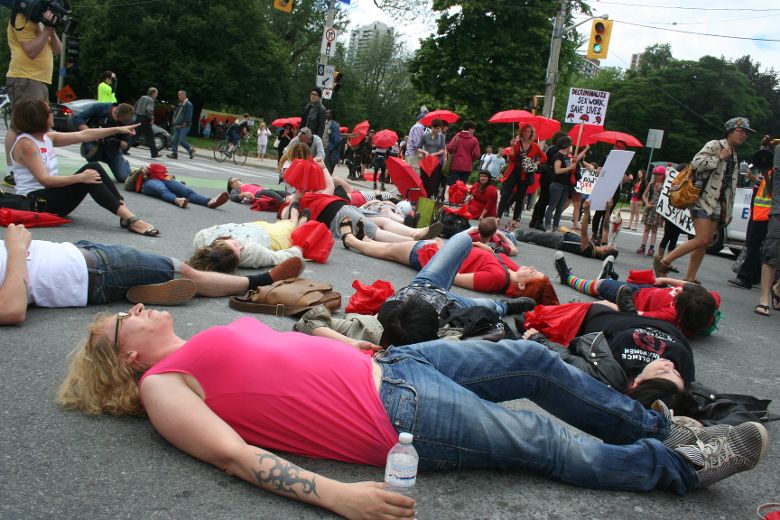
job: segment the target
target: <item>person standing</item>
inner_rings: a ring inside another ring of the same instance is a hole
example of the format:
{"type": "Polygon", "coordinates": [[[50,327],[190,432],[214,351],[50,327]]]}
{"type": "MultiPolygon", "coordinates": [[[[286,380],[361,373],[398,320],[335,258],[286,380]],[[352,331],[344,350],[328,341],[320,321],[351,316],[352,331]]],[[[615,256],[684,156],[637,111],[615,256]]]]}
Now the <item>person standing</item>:
{"type": "Polygon", "coordinates": [[[439,195],[441,180],[441,170],[444,160],[446,149],[444,136],[441,132],[442,120],[438,119],[434,119],[431,123],[431,131],[423,134],[418,147],[418,152],[422,158],[426,157],[430,155],[436,157],[439,163],[433,171],[428,175],[422,175],[421,179],[428,197],[435,199],[439,199],[443,198],[439,195]]]}
{"type": "Polygon", "coordinates": [[[536,130],[531,124],[523,124],[518,133],[512,141],[509,154],[509,165],[503,179],[500,202],[497,215],[500,220],[514,201],[515,205],[510,228],[513,229],[517,227],[524,206],[526,193],[529,187],[533,184],[535,179],[534,175],[540,162],[545,162],[547,158],[542,150],[536,143],[536,130]],[[528,171],[528,158],[535,164],[534,171],[528,171]]]}
{"type": "Polygon", "coordinates": [[[631,188],[630,211],[630,216],[628,224],[623,229],[637,230],[638,223],[640,222],[643,202],[642,197],[643,190],[642,185],[645,172],[643,169],[638,170],[636,179],[631,188]]]}
{"type": "Polygon", "coordinates": [[[289,144],[293,137],[292,125],[286,123],[283,128],[279,132],[278,138],[277,155],[278,158],[281,158],[285,150],[289,144]]]}
{"type": "Polygon", "coordinates": [[[340,158],[341,146],[341,136],[339,128],[339,124],[335,119],[335,113],[331,108],[325,111],[326,117],[325,128],[322,140],[325,151],[325,165],[331,175],[333,175],[334,170],[340,158]]]}
{"type": "Polygon", "coordinates": [[[673,261],[689,253],[691,256],[685,281],[695,282],[697,273],[706,252],[706,248],[718,227],[727,225],[731,221],[734,199],[738,178],[738,159],[734,149],[746,141],[749,132],[754,132],[748,119],[744,117],[735,117],[725,122],[725,138],[707,142],[693,159],[691,165],[695,173],[695,185],[700,188],[700,195],[690,208],[696,237],[685,242],[661,258],[654,256],[653,267],[657,276],[665,276],[669,271],[670,266],[673,261]]]}
{"type": "Polygon", "coordinates": [[[171,146],[173,152],[166,156],[173,159],[178,159],[178,148],[179,144],[187,150],[191,160],[194,156],[195,150],[187,141],[187,136],[189,132],[191,124],[193,112],[193,108],[192,103],[188,100],[186,91],[180,90],[178,94],[179,103],[175,111],[173,119],[173,125],[174,133],[171,146]]]}
{"type": "Polygon", "coordinates": [[[324,106],[321,101],[322,91],[320,87],[314,87],[311,91],[309,97],[310,101],[306,106],[301,117],[301,126],[309,128],[313,134],[322,138],[325,130],[326,116],[326,111],[324,106]]]}
{"type": "MultiPolygon", "coordinates": [[[[53,69],[53,55],[61,53],[61,43],[52,25],[57,19],[48,8],[43,14],[44,23],[30,23],[23,14],[17,13],[7,26],[7,41],[10,52],[10,59],[6,79],[6,85],[10,102],[7,110],[11,111],[16,103],[26,98],[49,100],[48,86],[52,83],[53,69]]],[[[12,146],[16,141],[17,133],[12,124],[5,135],[5,152],[8,174],[4,179],[7,184],[14,185],[11,151],[12,146]]]]}
{"type": "Polygon", "coordinates": [[[419,159],[418,150],[421,144],[422,139],[425,132],[425,126],[419,121],[428,113],[428,109],[424,106],[421,106],[416,122],[410,129],[404,152],[404,158],[406,162],[416,170],[419,166],[419,159]]]}
{"type": "Polygon", "coordinates": [[[453,154],[450,172],[446,183],[450,186],[458,181],[467,182],[473,168],[474,161],[478,160],[480,156],[480,146],[476,137],[474,136],[476,125],[473,121],[468,120],[463,123],[462,130],[455,135],[450,141],[447,146],[447,151],[453,154]]]}
{"type": "Polygon", "coordinates": [[[780,144],[775,146],[773,162],[775,167],[767,173],[766,183],[771,199],[770,217],[762,252],[761,288],[759,303],[754,310],[755,313],[764,316],[768,316],[770,301],[773,310],[780,311],[780,281],[775,282],[780,262],[780,172],[780,144]]]}
{"type": "Polygon", "coordinates": [[[569,198],[570,188],[575,185],[575,173],[578,167],[577,162],[572,160],[570,156],[572,149],[572,141],[570,137],[566,136],[558,140],[558,150],[553,157],[553,175],[550,184],[549,193],[550,191],[549,201],[544,218],[544,225],[545,231],[550,230],[557,231],[560,224],[560,219],[564,208],[569,198]]]}
{"type": "Polygon", "coordinates": [[[260,123],[259,128],[257,134],[257,147],[258,159],[263,160],[266,153],[268,143],[268,139],[271,134],[267,127],[265,123],[260,123]]]}
{"type": "Polygon", "coordinates": [[[98,102],[105,103],[117,103],[117,99],[115,94],[118,83],[115,73],[111,71],[106,71],[101,74],[100,81],[97,87],[97,93],[96,95],[98,102]]]}
{"type": "Polygon", "coordinates": [[[159,157],[159,151],[156,146],[153,129],[155,100],[158,95],[158,90],[154,87],[150,87],[146,95],[142,96],[136,103],[135,107],[136,121],[140,123],[136,133],[142,136],[149,147],[151,158],[155,158],[159,157]]]}

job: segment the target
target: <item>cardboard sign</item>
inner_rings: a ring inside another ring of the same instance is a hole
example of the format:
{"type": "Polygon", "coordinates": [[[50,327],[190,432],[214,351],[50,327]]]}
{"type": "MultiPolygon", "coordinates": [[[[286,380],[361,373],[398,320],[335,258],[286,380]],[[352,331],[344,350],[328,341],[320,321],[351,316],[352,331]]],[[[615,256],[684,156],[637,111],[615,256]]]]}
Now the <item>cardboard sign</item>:
{"type": "Polygon", "coordinates": [[[669,202],[669,191],[672,182],[678,173],[674,168],[667,167],[666,172],[666,178],[656,206],[656,210],[659,215],[673,223],[685,233],[690,234],[695,234],[692,220],[689,209],[679,209],[672,206],[669,202]]]}
{"type": "Polygon", "coordinates": [[[582,194],[586,195],[590,195],[597,179],[599,175],[595,170],[591,170],[582,168],[580,170],[580,177],[575,187],[575,191],[582,194]]]}
{"type": "Polygon", "coordinates": [[[604,125],[610,92],[579,88],[571,88],[566,108],[566,116],[564,121],[567,123],[595,125],[604,125]]]}
{"type": "Polygon", "coordinates": [[[636,152],[625,150],[612,150],[608,156],[599,176],[594,185],[589,199],[591,202],[590,206],[593,211],[605,210],[607,202],[611,200],[615,192],[620,184],[627,169],[636,152]]]}

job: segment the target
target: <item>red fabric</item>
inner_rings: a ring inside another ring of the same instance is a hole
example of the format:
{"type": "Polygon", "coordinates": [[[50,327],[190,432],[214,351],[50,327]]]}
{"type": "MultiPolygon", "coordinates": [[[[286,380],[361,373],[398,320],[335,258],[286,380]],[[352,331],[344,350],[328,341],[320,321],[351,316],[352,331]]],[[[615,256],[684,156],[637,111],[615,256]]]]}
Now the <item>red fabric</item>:
{"type": "Polygon", "coordinates": [[[166,178],[168,174],[167,168],[163,165],[158,163],[152,163],[147,166],[147,171],[149,175],[149,178],[154,179],[162,180],[166,178]]]}
{"type": "Polygon", "coordinates": [[[348,140],[348,144],[353,148],[357,146],[361,143],[368,133],[370,124],[367,120],[357,124],[352,131],[353,136],[348,140]]]}
{"type": "Polygon", "coordinates": [[[305,209],[309,209],[311,212],[310,220],[316,220],[321,212],[330,204],[336,201],[345,202],[343,198],[337,196],[320,193],[306,193],[301,199],[299,203],[299,209],[301,214],[305,209]]]}
{"type": "Polygon", "coordinates": [[[676,295],[680,289],[676,287],[658,288],[640,288],[634,295],[634,302],[638,311],[642,311],[644,316],[661,320],[666,321],[679,326],[677,313],[674,304],[676,295]]]}
{"type": "Polygon", "coordinates": [[[451,163],[451,171],[466,171],[470,172],[473,168],[473,163],[481,156],[479,143],[475,136],[467,131],[461,131],[454,136],[447,145],[447,149],[453,156],[451,163]]]}
{"type": "Polygon", "coordinates": [[[249,443],[273,451],[282,451],[303,456],[384,467],[387,453],[398,439],[373,381],[371,358],[340,342],[293,332],[277,332],[253,317],[245,317],[225,326],[212,327],[195,335],[181,347],[148,370],[140,382],[142,398],[145,378],[162,373],[182,373],[191,375],[201,386],[205,395],[205,404],[249,443]]]}
{"type": "Polygon", "coordinates": [[[656,282],[656,278],[653,270],[630,270],[626,282],[636,284],[647,284],[652,285],[656,282]]]}
{"type": "Polygon", "coordinates": [[[367,202],[365,198],[361,192],[357,191],[352,191],[350,194],[351,204],[354,206],[359,207],[367,202]]]}
{"type": "Polygon", "coordinates": [[[390,296],[392,296],[395,292],[394,286],[390,282],[382,280],[375,280],[371,285],[366,285],[358,280],[354,280],[352,286],[356,291],[349,299],[345,312],[350,313],[355,313],[367,315],[373,315],[378,313],[380,308],[390,296]]]}
{"type": "Polygon", "coordinates": [[[388,148],[393,146],[397,144],[398,140],[398,135],[394,131],[387,129],[375,133],[372,139],[372,144],[378,148],[388,148]]]}
{"type": "Polygon", "coordinates": [[[396,157],[388,157],[386,161],[387,169],[391,180],[403,198],[411,198],[413,196],[417,198],[427,196],[426,192],[419,175],[411,166],[402,160],[396,157]]]}
{"type": "MultiPolygon", "coordinates": [[[[474,290],[490,293],[499,293],[506,284],[506,273],[494,253],[478,248],[473,248],[460,267],[458,274],[474,274],[474,290]]],[[[429,243],[418,250],[418,257],[421,267],[425,267],[439,249],[435,243],[429,243]]],[[[499,254],[509,271],[516,271],[519,267],[505,255],[499,254]]]]}
{"type": "Polygon", "coordinates": [[[464,206],[462,216],[473,219],[479,219],[483,210],[487,207],[486,217],[496,217],[497,213],[498,191],[495,186],[491,185],[487,186],[484,190],[479,189],[479,184],[475,184],[471,186],[470,191],[472,198],[466,206],[464,206]]]}
{"type": "Polygon", "coordinates": [[[266,196],[261,196],[253,200],[250,209],[254,211],[269,211],[276,212],[280,206],[279,200],[266,196]]]}
{"type": "MultiPolygon", "coordinates": [[[[520,154],[520,141],[516,141],[507,154],[509,158],[509,161],[504,174],[499,180],[500,182],[504,182],[514,170],[516,159],[520,154]]],[[[528,151],[527,156],[532,159],[539,160],[536,162],[545,162],[547,158],[544,152],[535,142],[532,142],[528,151]]],[[[525,172],[523,172],[520,180],[525,180],[525,172]]]]}
{"type": "Polygon", "coordinates": [[[22,224],[26,227],[30,228],[37,227],[53,227],[72,222],[70,219],[67,219],[51,213],[30,211],[5,208],[0,208],[0,226],[6,226],[13,224],[22,224]]]}
{"type": "Polygon", "coordinates": [[[291,235],[291,242],[302,249],[304,257],[319,263],[326,263],[334,245],[334,240],[327,226],[322,223],[315,220],[310,220],[305,223],[294,230],[291,235]]]}
{"type": "Polygon", "coordinates": [[[320,165],[314,159],[295,159],[287,170],[284,172],[283,177],[286,182],[298,190],[305,191],[318,191],[324,189],[326,185],[324,173],[320,165]]]}
{"type": "Polygon", "coordinates": [[[258,191],[260,191],[264,189],[262,186],[254,184],[242,184],[240,188],[239,189],[240,193],[243,193],[248,192],[253,194],[253,195],[258,191]]]}
{"type": "Polygon", "coordinates": [[[572,140],[573,145],[576,147],[578,142],[578,137],[580,130],[580,126],[582,127],[582,133],[579,142],[579,147],[581,148],[595,143],[596,141],[589,137],[593,134],[605,131],[602,125],[575,125],[567,134],[572,140]]]}
{"type": "Polygon", "coordinates": [[[449,124],[455,123],[460,118],[457,114],[451,111],[447,110],[434,110],[425,115],[420,121],[420,123],[426,126],[430,126],[434,119],[440,119],[445,122],[449,124]]]}
{"type": "Polygon", "coordinates": [[[437,156],[428,155],[419,162],[420,169],[429,176],[432,175],[436,168],[440,166],[441,162],[439,160],[437,156]]]}
{"type": "Polygon", "coordinates": [[[592,303],[570,303],[551,306],[539,305],[525,315],[525,329],[533,328],[537,330],[549,339],[564,346],[568,346],[572,339],[577,336],[586,315],[592,303]]]}
{"type": "Polygon", "coordinates": [[[468,190],[466,186],[463,182],[459,180],[452,185],[448,189],[448,199],[449,203],[454,204],[462,204],[465,200],[468,190]]]}

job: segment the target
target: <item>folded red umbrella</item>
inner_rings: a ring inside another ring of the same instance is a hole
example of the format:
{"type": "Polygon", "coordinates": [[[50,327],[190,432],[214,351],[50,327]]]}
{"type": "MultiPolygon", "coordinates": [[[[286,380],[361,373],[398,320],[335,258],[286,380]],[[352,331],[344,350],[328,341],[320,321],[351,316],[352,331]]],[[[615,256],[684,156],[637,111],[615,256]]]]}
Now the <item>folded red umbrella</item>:
{"type": "Polygon", "coordinates": [[[300,247],[303,252],[304,257],[320,263],[326,263],[334,244],[334,240],[330,231],[324,224],[315,220],[311,220],[306,222],[294,230],[291,235],[291,240],[294,245],[300,247]]]}
{"type": "Polygon", "coordinates": [[[355,147],[365,138],[368,133],[370,126],[368,119],[364,121],[359,123],[353,128],[352,132],[353,136],[349,140],[348,142],[350,146],[355,147]]]}
{"type": "Polygon", "coordinates": [[[459,116],[455,113],[448,110],[434,110],[425,115],[420,121],[420,123],[426,126],[430,126],[434,119],[439,119],[447,123],[451,124],[459,120],[459,116]]]}
{"type": "Polygon", "coordinates": [[[621,142],[630,147],[643,147],[644,145],[638,139],[631,135],[623,132],[611,131],[604,131],[593,134],[589,137],[596,142],[601,142],[615,144],[621,142]]]}
{"type": "Polygon", "coordinates": [[[398,135],[394,131],[387,129],[378,132],[374,134],[373,139],[373,145],[379,148],[388,148],[394,146],[398,141],[398,135]]]}
{"type": "Polygon", "coordinates": [[[412,190],[419,190],[421,197],[426,197],[427,194],[419,176],[409,164],[396,157],[388,157],[386,161],[386,166],[392,182],[398,190],[402,197],[409,198],[409,192],[412,190]]]}
{"type": "Polygon", "coordinates": [[[419,161],[419,165],[422,171],[428,175],[428,176],[432,175],[436,168],[441,164],[437,156],[427,155],[426,157],[419,161]]]}
{"type": "Polygon", "coordinates": [[[284,173],[283,178],[289,185],[301,191],[318,191],[324,189],[326,185],[324,174],[321,166],[314,159],[295,159],[284,173]]]}
{"type": "Polygon", "coordinates": [[[26,227],[30,228],[37,227],[53,227],[72,222],[70,219],[67,219],[51,213],[30,211],[6,208],[0,208],[0,225],[5,226],[12,224],[22,224],[26,227]]]}
{"type": "Polygon", "coordinates": [[[352,286],[356,291],[349,299],[345,312],[350,313],[357,313],[367,315],[371,315],[376,314],[387,299],[395,293],[394,286],[390,282],[382,280],[375,280],[371,285],[366,285],[358,280],[354,280],[352,286]]]}
{"type": "Polygon", "coordinates": [[[580,127],[582,127],[582,133],[579,139],[579,147],[582,147],[594,144],[597,141],[591,138],[592,135],[596,133],[603,132],[604,130],[603,126],[597,125],[576,125],[566,134],[571,138],[574,145],[577,146],[578,135],[580,134],[580,127]]]}

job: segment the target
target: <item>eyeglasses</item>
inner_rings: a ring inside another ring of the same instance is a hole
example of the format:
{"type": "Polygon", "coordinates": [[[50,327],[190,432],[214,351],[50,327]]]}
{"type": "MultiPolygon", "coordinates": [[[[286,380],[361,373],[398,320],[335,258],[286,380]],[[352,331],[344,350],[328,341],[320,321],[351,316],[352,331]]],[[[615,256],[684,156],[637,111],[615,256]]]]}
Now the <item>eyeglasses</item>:
{"type": "Polygon", "coordinates": [[[119,353],[119,335],[118,337],[121,322],[128,317],[129,317],[129,313],[125,312],[117,312],[116,317],[115,335],[114,348],[115,352],[119,353]]]}

